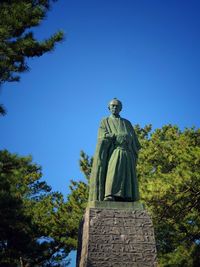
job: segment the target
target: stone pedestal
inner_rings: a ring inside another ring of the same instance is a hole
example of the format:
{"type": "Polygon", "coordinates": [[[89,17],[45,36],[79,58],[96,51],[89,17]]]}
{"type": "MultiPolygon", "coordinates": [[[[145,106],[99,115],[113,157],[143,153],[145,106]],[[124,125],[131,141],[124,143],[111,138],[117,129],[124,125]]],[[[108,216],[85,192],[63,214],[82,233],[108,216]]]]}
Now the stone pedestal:
{"type": "Polygon", "coordinates": [[[77,267],[156,267],[156,250],[153,225],[149,216],[140,203],[108,202],[96,202],[91,204],[86,210],[83,221],[80,227],[78,251],[77,252],[77,267]]]}

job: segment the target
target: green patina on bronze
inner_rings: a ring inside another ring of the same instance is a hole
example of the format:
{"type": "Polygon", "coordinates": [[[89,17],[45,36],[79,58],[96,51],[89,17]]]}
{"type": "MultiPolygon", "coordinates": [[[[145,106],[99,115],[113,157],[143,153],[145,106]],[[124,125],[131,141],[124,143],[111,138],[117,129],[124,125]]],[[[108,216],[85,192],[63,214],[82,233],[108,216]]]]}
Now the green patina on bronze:
{"type": "Polygon", "coordinates": [[[139,200],[139,196],[138,183],[136,175],[136,166],[138,154],[140,147],[139,141],[131,124],[128,120],[121,118],[119,114],[122,108],[122,104],[118,99],[113,99],[109,104],[109,109],[111,112],[111,116],[103,119],[101,122],[98,134],[98,139],[92,169],[90,180],[90,184],[89,201],[101,201],[105,200],[124,201],[135,201],[139,200]]]}

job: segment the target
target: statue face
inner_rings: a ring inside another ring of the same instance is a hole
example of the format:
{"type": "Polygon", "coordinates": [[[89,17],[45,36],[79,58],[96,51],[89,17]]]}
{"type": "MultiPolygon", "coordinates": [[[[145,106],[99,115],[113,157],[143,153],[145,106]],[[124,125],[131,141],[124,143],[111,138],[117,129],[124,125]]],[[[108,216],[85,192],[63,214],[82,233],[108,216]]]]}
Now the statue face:
{"type": "Polygon", "coordinates": [[[119,102],[117,101],[112,101],[111,103],[110,101],[109,109],[113,116],[114,115],[119,115],[119,114],[121,110],[121,106],[119,102]]]}

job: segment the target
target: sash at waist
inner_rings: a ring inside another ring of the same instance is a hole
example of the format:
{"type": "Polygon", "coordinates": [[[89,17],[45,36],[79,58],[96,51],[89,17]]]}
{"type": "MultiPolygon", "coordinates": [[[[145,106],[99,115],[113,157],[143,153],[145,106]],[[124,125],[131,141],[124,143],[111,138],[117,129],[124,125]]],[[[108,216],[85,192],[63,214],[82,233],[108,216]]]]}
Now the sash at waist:
{"type": "Polygon", "coordinates": [[[115,149],[118,149],[127,151],[131,151],[131,149],[128,145],[122,144],[117,144],[115,147],[115,149]]]}

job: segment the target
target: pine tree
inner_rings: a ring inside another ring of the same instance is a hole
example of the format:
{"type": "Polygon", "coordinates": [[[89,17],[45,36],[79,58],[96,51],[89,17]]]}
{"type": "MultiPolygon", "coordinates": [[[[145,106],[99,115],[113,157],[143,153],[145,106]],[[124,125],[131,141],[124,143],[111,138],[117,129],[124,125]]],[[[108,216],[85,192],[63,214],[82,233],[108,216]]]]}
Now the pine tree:
{"type": "Polygon", "coordinates": [[[76,247],[77,232],[76,227],[73,223],[72,213],[74,213],[64,199],[63,195],[57,192],[53,192],[46,182],[41,180],[42,176],[41,167],[33,163],[31,157],[21,157],[5,150],[0,152],[0,243],[0,266],[6,267],[28,266],[63,266],[67,266],[69,252],[76,247]]]}
{"type": "Polygon", "coordinates": [[[0,105],[0,116],[4,116],[6,113],[6,111],[3,105],[0,105]]]}
{"type": "Polygon", "coordinates": [[[154,221],[157,245],[160,262],[160,266],[165,267],[195,267],[199,266],[200,258],[200,219],[199,215],[200,211],[200,129],[191,128],[181,131],[177,126],[167,125],[160,129],[156,129],[154,132],[146,131],[146,134],[138,128],[138,132],[143,148],[139,156],[138,167],[138,173],[140,184],[141,197],[150,211],[154,221]]]}
{"type": "Polygon", "coordinates": [[[43,41],[39,41],[34,37],[33,28],[39,26],[42,21],[46,16],[49,9],[53,1],[49,0],[1,0],[0,3],[0,73],[0,84],[7,82],[19,81],[21,72],[22,73],[29,70],[26,59],[32,57],[37,57],[41,56],[45,53],[52,50],[57,42],[60,42],[63,38],[63,33],[59,31],[53,35],[49,38],[43,41]]]}

